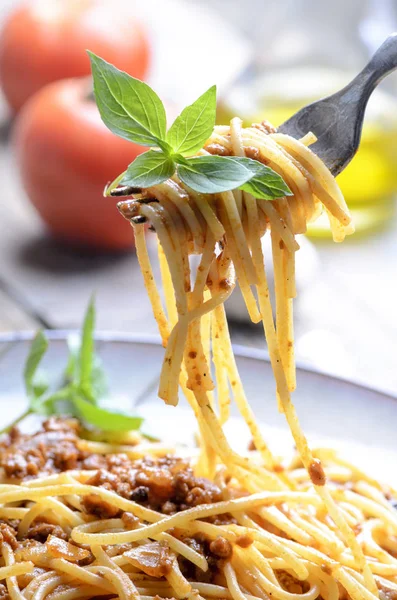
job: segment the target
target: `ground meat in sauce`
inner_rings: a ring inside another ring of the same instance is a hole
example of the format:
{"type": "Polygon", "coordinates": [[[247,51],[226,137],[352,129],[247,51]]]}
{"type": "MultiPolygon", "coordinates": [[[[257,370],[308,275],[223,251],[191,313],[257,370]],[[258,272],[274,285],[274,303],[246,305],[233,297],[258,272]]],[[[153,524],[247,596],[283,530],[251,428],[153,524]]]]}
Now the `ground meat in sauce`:
{"type": "Polygon", "coordinates": [[[0,467],[4,472],[5,477],[11,480],[25,480],[41,476],[81,467],[86,455],[77,448],[78,437],[78,422],[72,419],[61,419],[51,418],[43,423],[42,429],[32,435],[21,434],[16,427],[0,441],[0,467]]]}
{"type": "MultiPolygon", "coordinates": [[[[75,468],[94,471],[87,484],[113,491],[125,498],[132,499],[142,505],[169,515],[203,504],[222,501],[221,490],[213,483],[203,478],[195,477],[188,460],[171,456],[155,459],[148,457],[133,461],[124,453],[103,456],[98,454],[89,455],[78,448],[78,426],[77,421],[51,418],[43,424],[42,429],[33,435],[25,435],[14,429],[0,441],[0,467],[3,471],[3,480],[22,481],[75,468]]],[[[207,574],[188,561],[179,556],[181,568],[185,575],[200,581],[215,582],[221,565],[232,555],[232,545],[224,537],[211,540],[199,535],[183,540],[205,556],[210,567],[207,574]]],[[[5,541],[14,549],[21,551],[33,544],[40,548],[51,536],[68,541],[68,535],[57,525],[38,519],[31,524],[27,533],[22,539],[18,535],[18,522],[0,521],[0,542],[5,541]]],[[[127,528],[134,529],[139,521],[133,514],[121,511],[110,503],[103,500],[93,492],[82,498],[82,504],[87,513],[101,519],[120,517],[127,528]]],[[[219,525],[237,522],[230,514],[220,514],[205,520],[219,525]]]]}
{"type": "Polygon", "coordinates": [[[252,545],[253,541],[254,541],[249,535],[245,534],[242,535],[237,537],[236,541],[235,543],[242,548],[246,548],[252,545]]]}
{"type": "Polygon", "coordinates": [[[174,560],[174,556],[165,542],[152,541],[148,543],[138,546],[124,553],[124,556],[134,567],[139,569],[151,577],[159,578],[166,577],[172,570],[174,560]]]}
{"type": "Polygon", "coordinates": [[[138,525],[140,521],[138,517],[137,517],[133,514],[129,512],[124,512],[121,518],[124,524],[127,529],[135,529],[138,525]]]}
{"type": "Polygon", "coordinates": [[[272,134],[277,132],[277,130],[269,121],[265,120],[264,120],[260,123],[254,123],[253,122],[252,127],[257,129],[267,134],[272,134]]]}
{"type": "Polygon", "coordinates": [[[228,513],[222,513],[224,514],[214,515],[214,516],[203,519],[203,520],[215,525],[220,526],[233,524],[237,524],[237,520],[228,513]]]}
{"type": "Polygon", "coordinates": [[[209,548],[210,552],[219,558],[228,559],[232,556],[233,550],[231,543],[223,537],[218,537],[210,543],[209,548]]]}
{"type": "Polygon", "coordinates": [[[232,545],[226,539],[219,537],[215,540],[211,540],[205,535],[201,533],[196,534],[192,537],[186,537],[182,535],[178,535],[178,531],[174,531],[174,535],[183,541],[187,545],[197,552],[205,557],[210,568],[205,572],[181,556],[178,557],[178,561],[181,571],[187,579],[197,581],[204,583],[219,583],[218,578],[221,570],[225,562],[231,558],[233,551],[232,545]]]}
{"type": "Polygon", "coordinates": [[[99,519],[109,519],[114,518],[120,515],[121,513],[120,509],[119,509],[108,502],[104,500],[99,496],[95,494],[90,494],[82,498],[81,503],[87,513],[95,516],[99,519]]]}
{"type": "Polygon", "coordinates": [[[18,546],[18,542],[16,538],[16,529],[9,524],[5,522],[0,522],[0,547],[3,542],[7,543],[14,551],[18,546]]]}
{"type": "Polygon", "coordinates": [[[57,537],[64,540],[68,540],[69,538],[68,534],[58,525],[57,525],[43,521],[36,521],[31,524],[25,537],[27,539],[31,539],[40,542],[44,543],[50,535],[57,537]]]}
{"type": "MultiPolygon", "coordinates": [[[[168,515],[203,504],[216,502],[222,500],[221,491],[217,486],[208,480],[195,477],[188,461],[177,457],[169,456],[158,459],[148,457],[133,461],[124,453],[103,456],[98,454],[91,455],[79,449],[79,426],[77,421],[72,419],[51,418],[44,422],[41,429],[33,435],[24,435],[15,428],[0,441],[0,467],[3,471],[6,480],[21,481],[73,469],[94,470],[92,477],[88,479],[87,484],[113,491],[122,497],[168,515]]],[[[82,499],[83,506],[87,513],[103,519],[123,516],[121,511],[95,494],[89,494],[82,499]]],[[[41,522],[32,523],[28,537],[43,542],[49,533],[61,536],[60,530],[54,534],[52,524],[41,522]]],[[[208,520],[217,524],[235,522],[229,515],[220,515],[208,520]]],[[[130,518],[131,529],[133,524],[130,518]]]]}
{"type": "Polygon", "coordinates": [[[290,574],[285,571],[276,571],[275,573],[278,580],[280,584],[287,592],[295,594],[302,594],[307,592],[310,588],[309,584],[304,581],[300,581],[290,574]]]}
{"type": "MultiPolygon", "coordinates": [[[[87,484],[114,491],[124,498],[130,499],[142,505],[166,514],[172,514],[196,506],[221,500],[221,493],[219,488],[208,480],[195,477],[192,470],[187,462],[179,458],[167,457],[156,460],[147,458],[131,462],[126,455],[121,454],[107,457],[107,467],[99,470],[88,480],[87,484]]],[[[102,518],[109,518],[119,516],[120,510],[112,511],[108,504],[96,496],[85,497],[83,503],[87,511],[102,518]]]]}
{"type": "Polygon", "coordinates": [[[397,593],[396,591],[391,589],[379,582],[378,581],[378,586],[379,590],[383,593],[383,596],[384,600],[397,600],[397,593]]]}
{"type": "Polygon", "coordinates": [[[216,143],[212,143],[205,146],[206,151],[213,155],[226,156],[230,156],[231,152],[226,148],[220,144],[216,143]]]}
{"type": "MultiPolygon", "coordinates": [[[[222,499],[220,489],[210,481],[195,477],[188,461],[171,456],[155,460],[148,457],[132,462],[125,453],[104,456],[97,454],[89,455],[78,448],[79,428],[77,420],[52,418],[42,424],[42,429],[33,435],[24,435],[15,428],[0,441],[0,468],[3,472],[3,480],[24,481],[40,476],[77,468],[94,471],[87,484],[114,491],[124,498],[128,498],[168,515],[202,504],[216,502],[222,499]]],[[[182,572],[188,579],[210,583],[217,583],[219,574],[224,562],[230,559],[234,550],[229,541],[222,537],[212,540],[201,534],[188,538],[179,535],[177,530],[173,534],[206,558],[209,568],[206,573],[179,555],[178,560],[182,572]]],[[[57,538],[67,541],[69,536],[59,526],[38,518],[31,524],[27,533],[22,539],[18,535],[18,520],[4,520],[0,521],[0,548],[4,542],[19,553],[33,545],[39,549],[50,539],[57,538]]],[[[119,515],[127,528],[134,529],[140,520],[131,513],[121,511],[95,494],[89,494],[81,500],[87,512],[99,518],[110,518],[119,515]]],[[[291,593],[304,594],[308,589],[307,583],[299,581],[284,571],[279,571],[276,576],[284,589],[291,593]]],[[[323,485],[325,475],[320,462],[316,460],[311,466],[310,475],[315,485],[323,485]]],[[[236,522],[232,515],[225,513],[204,520],[220,525],[236,522]]],[[[380,586],[386,600],[397,600],[397,595],[394,590],[380,586]]],[[[247,547],[253,542],[249,536],[242,536],[235,542],[242,547],[247,547]]],[[[6,586],[0,582],[0,600],[10,600],[6,586]]],[[[131,550],[131,544],[112,548],[115,554],[131,550]]],[[[86,560],[77,562],[81,565],[89,564],[93,559],[90,554],[86,560]]],[[[22,587],[28,584],[32,575],[25,575],[26,580],[22,587]]],[[[36,576],[43,570],[36,566],[36,576]]],[[[342,595],[341,600],[347,600],[347,595],[342,595]]]]}
{"type": "Polygon", "coordinates": [[[320,486],[324,486],[326,482],[326,476],[321,463],[320,459],[314,459],[312,463],[310,464],[309,469],[309,475],[311,480],[314,485],[320,486]]]}

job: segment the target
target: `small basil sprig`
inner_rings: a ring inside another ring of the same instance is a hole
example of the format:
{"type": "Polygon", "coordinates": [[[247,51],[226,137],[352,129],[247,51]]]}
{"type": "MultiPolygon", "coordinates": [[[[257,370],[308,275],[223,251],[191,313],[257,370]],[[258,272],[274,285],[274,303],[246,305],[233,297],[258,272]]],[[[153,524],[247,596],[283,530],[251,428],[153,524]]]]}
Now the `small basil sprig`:
{"type": "Polygon", "coordinates": [[[106,196],[118,185],[126,185],[139,188],[146,188],[164,182],[176,173],[182,182],[197,192],[211,194],[240,188],[258,198],[270,200],[293,194],[280,175],[258,161],[242,157],[202,156],[192,157],[205,143],[211,135],[215,126],[216,110],[216,87],[212,86],[192,104],[184,109],[166,132],[165,109],[159,97],[148,85],[113,66],[89,51],[94,84],[94,91],[97,105],[103,121],[113,133],[128,140],[144,146],[150,146],[150,150],[138,156],[122,175],[117,178],[105,191],[106,196]]]}
{"type": "Polygon", "coordinates": [[[101,362],[95,351],[94,335],[95,325],[95,306],[92,298],[86,312],[80,335],[69,340],[69,354],[61,385],[56,389],[50,392],[48,384],[43,382],[43,374],[38,370],[42,360],[48,348],[48,341],[43,331],[38,332],[32,342],[24,369],[25,389],[28,401],[28,408],[0,433],[5,432],[31,414],[37,414],[47,416],[55,414],[66,414],[77,417],[86,424],[105,431],[129,431],[139,429],[143,418],[126,415],[120,412],[101,407],[100,403],[108,394],[106,378],[101,362]]]}
{"type": "Polygon", "coordinates": [[[23,374],[26,394],[29,401],[32,405],[37,404],[44,393],[48,390],[48,383],[40,384],[40,380],[44,376],[40,376],[38,368],[42,359],[48,348],[48,341],[43,332],[39,331],[33,339],[25,365],[23,374]]]}

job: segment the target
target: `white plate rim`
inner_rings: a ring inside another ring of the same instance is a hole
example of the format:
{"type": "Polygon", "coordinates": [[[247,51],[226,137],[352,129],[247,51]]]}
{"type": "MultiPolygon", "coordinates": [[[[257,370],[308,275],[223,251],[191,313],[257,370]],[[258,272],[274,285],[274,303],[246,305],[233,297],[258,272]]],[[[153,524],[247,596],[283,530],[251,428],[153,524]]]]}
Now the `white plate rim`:
{"type": "MultiPolygon", "coordinates": [[[[328,373],[302,361],[297,361],[297,369],[303,372],[321,377],[328,381],[338,382],[358,390],[377,393],[392,400],[397,401],[397,395],[377,387],[369,386],[355,379],[350,379],[328,373]]],[[[112,331],[100,330],[95,333],[95,339],[99,342],[109,343],[136,344],[148,344],[157,346],[161,346],[160,338],[154,334],[148,334],[122,333],[112,331]]],[[[270,363],[269,354],[264,350],[250,347],[237,344],[233,344],[233,348],[236,355],[245,358],[270,363]]],[[[10,344],[29,341],[33,339],[35,332],[27,331],[18,331],[14,332],[0,332],[0,344],[10,344]]],[[[53,340],[66,341],[67,337],[72,334],[78,333],[78,330],[72,329],[56,329],[52,330],[44,330],[49,340],[53,340]]]]}

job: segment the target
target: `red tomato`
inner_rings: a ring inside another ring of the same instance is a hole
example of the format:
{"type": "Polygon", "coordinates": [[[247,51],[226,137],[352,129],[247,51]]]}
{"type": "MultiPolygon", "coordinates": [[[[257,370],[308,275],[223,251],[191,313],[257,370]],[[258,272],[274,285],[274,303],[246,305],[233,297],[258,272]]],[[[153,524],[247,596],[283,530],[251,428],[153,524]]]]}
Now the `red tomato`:
{"type": "Polygon", "coordinates": [[[5,25],[0,38],[0,82],[6,97],[12,109],[16,112],[30,96],[46,84],[59,79],[88,75],[90,71],[89,60],[85,50],[89,49],[119,68],[140,79],[145,79],[149,60],[149,45],[145,30],[136,19],[117,10],[112,1],[88,0],[35,0],[19,7],[9,18],[5,25]]]}
{"type": "Polygon", "coordinates": [[[127,249],[133,245],[133,229],[120,215],[116,206],[116,199],[102,197],[105,183],[112,180],[125,170],[127,166],[144,148],[117,137],[108,130],[101,120],[95,103],[87,98],[88,80],[79,78],[59,81],[46,86],[31,98],[19,114],[14,129],[14,141],[22,182],[31,201],[53,234],[59,239],[75,244],[80,244],[100,249],[117,250],[127,249]]]}

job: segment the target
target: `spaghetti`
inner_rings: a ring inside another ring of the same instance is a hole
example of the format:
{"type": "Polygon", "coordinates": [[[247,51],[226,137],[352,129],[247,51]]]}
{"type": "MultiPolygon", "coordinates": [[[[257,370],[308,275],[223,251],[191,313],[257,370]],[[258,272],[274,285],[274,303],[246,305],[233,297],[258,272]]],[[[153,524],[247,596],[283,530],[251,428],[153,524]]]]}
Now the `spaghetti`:
{"type": "Polygon", "coordinates": [[[217,127],[201,153],[247,156],[267,164],[284,178],[294,195],[271,202],[257,199],[239,190],[204,196],[186,187],[177,177],[136,194],[118,206],[134,227],[138,259],[165,349],[158,395],[167,403],[176,406],[181,388],[196,416],[199,429],[199,452],[189,462],[170,456],[171,449],[138,439],[119,447],[113,442],[84,440],[62,421],[55,426],[65,430],[77,452],[74,465],[52,458],[51,468],[32,479],[28,470],[8,469],[6,459],[17,445],[11,437],[5,442],[1,461],[6,477],[0,488],[0,530],[3,536],[0,575],[12,600],[62,599],[107,597],[125,599],[179,598],[247,600],[329,600],[397,598],[397,515],[393,505],[397,494],[326,449],[311,451],[302,431],[290,396],[295,387],[292,314],[295,294],[295,252],[300,248],[295,238],[325,209],[335,242],[354,232],[348,209],[332,175],[308,147],[315,139],[311,134],[299,141],[275,132],[266,123],[242,129],[240,119],[233,119],[229,127],[217,127]],[[275,379],[278,404],[288,423],[298,451],[292,460],[282,461],[268,448],[244,392],[231,347],[224,304],[238,282],[250,317],[263,325],[275,379]],[[254,449],[243,456],[232,449],[222,429],[229,417],[230,402],[235,402],[252,435],[254,449]],[[165,296],[164,307],[152,270],[144,232],[146,220],[156,229],[162,283],[165,296]],[[264,234],[271,236],[275,290],[275,307],[271,303],[261,243],[264,234]],[[50,526],[48,538],[31,542],[39,522],[50,526]],[[197,268],[192,269],[191,255],[200,256],[197,268]]]}

